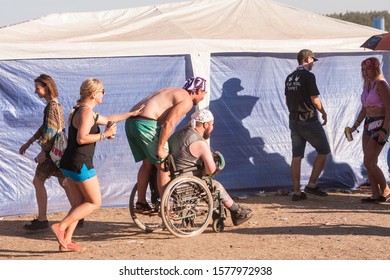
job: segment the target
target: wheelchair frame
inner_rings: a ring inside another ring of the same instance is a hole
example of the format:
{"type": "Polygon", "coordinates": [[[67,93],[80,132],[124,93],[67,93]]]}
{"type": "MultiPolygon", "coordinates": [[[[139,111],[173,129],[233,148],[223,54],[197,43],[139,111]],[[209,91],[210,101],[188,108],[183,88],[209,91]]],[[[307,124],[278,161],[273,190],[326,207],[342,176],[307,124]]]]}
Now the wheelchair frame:
{"type": "Polygon", "coordinates": [[[201,178],[181,174],[201,168],[203,166],[196,166],[182,170],[177,170],[172,156],[170,155],[166,161],[166,170],[169,170],[172,179],[167,186],[161,199],[158,199],[158,194],[156,180],[156,175],[157,171],[154,166],[151,178],[149,182],[149,195],[147,195],[147,202],[156,209],[159,215],[148,213],[137,213],[135,208],[137,197],[137,184],[134,186],[129,199],[129,209],[132,218],[137,227],[148,233],[161,231],[165,228],[174,235],[181,238],[195,236],[201,234],[209,225],[212,219],[212,227],[215,232],[222,232],[224,229],[224,221],[226,218],[226,213],[219,192],[215,189],[212,176],[201,178]]]}

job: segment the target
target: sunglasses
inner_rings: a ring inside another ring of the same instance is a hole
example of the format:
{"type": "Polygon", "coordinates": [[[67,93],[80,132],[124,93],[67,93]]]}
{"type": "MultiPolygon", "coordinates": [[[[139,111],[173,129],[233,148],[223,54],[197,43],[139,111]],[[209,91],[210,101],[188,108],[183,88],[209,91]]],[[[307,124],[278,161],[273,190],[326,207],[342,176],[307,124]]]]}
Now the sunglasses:
{"type": "Polygon", "coordinates": [[[105,90],[103,89],[97,92],[101,92],[104,96],[105,93],[105,90]]]}

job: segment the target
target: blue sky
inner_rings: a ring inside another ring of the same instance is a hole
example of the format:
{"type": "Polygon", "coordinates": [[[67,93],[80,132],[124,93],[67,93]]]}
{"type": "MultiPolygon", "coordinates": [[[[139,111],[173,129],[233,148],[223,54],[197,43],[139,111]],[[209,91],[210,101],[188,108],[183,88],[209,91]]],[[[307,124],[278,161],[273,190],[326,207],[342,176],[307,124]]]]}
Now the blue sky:
{"type": "MultiPolygon", "coordinates": [[[[98,11],[152,5],[177,2],[183,2],[189,0],[0,0],[1,7],[0,26],[15,24],[44,16],[53,13],[78,12],[98,11]]],[[[298,8],[321,14],[327,14],[335,12],[340,13],[348,11],[379,11],[388,10],[390,13],[390,1],[388,0],[307,0],[278,0],[277,2],[283,3],[298,8]]]]}

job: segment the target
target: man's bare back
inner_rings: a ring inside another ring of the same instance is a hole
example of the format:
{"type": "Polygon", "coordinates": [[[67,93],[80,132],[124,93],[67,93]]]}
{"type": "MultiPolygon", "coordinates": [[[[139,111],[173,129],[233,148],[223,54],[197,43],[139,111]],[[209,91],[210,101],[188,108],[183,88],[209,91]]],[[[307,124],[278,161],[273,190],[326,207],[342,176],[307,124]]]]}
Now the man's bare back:
{"type": "Polygon", "coordinates": [[[179,88],[163,88],[153,93],[142,100],[136,104],[133,108],[137,108],[143,104],[146,106],[143,109],[143,113],[140,115],[143,117],[156,120],[161,124],[162,124],[166,121],[167,117],[173,108],[180,104],[186,112],[184,114],[188,112],[192,107],[194,105],[193,98],[186,89],[179,88]]]}

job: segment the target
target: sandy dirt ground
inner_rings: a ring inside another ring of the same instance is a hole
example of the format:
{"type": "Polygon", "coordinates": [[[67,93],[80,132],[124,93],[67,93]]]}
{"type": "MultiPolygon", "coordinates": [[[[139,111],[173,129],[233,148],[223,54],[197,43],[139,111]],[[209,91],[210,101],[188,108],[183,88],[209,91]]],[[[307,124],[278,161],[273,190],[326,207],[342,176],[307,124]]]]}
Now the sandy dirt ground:
{"type": "MultiPolygon", "coordinates": [[[[208,259],[215,260],[357,260],[389,260],[390,227],[389,210],[390,203],[378,204],[360,203],[360,198],[367,196],[367,191],[361,190],[351,193],[333,192],[327,198],[308,195],[309,199],[305,201],[293,202],[289,196],[272,193],[261,196],[250,195],[238,202],[252,208],[255,212],[253,219],[238,227],[233,226],[229,216],[226,222],[224,231],[216,234],[210,226],[199,236],[188,238],[177,238],[167,231],[146,234],[133,224],[127,208],[101,209],[87,217],[83,228],[77,229],[74,240],[86,246],[87,250],[82,253],[59,252],[57,241],[50,230],[33,233],[28,233],[21,227],[34,217],[30,216],[6,217],[0,219],[0,260],[8,260],[167,260],[204,260],[208,259]]],[[[51,223],[62,219],[66,213],[56,213],[48,215],[51,223]]]]}

